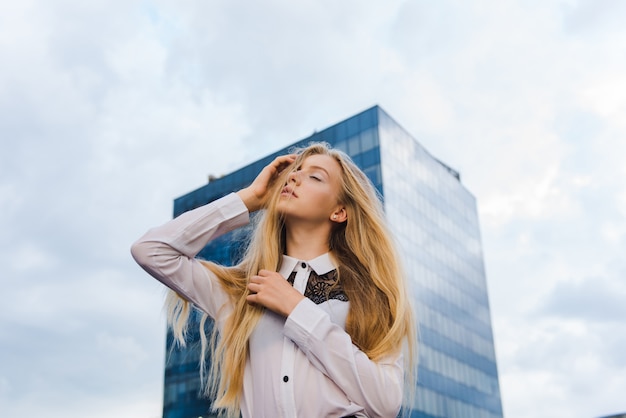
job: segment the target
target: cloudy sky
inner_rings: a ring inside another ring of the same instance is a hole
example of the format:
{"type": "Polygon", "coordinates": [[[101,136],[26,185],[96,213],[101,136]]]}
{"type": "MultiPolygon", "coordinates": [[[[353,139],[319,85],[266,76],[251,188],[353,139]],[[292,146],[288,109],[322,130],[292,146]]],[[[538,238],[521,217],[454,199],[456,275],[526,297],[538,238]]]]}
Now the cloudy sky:
{"type": "Polygon", "coordinates": [[[0,417],[13,418],[29,416],[155,418],[161,415],[164,344],[163,289],[140,270],[129,257],[129,245],[148,228],[170,219],[173,199],[204,184],[208,175],[226,173],[378,103],[437,157],[462,173],[462,181],[478,200],[504,411],[507,418],[596,417],[626,410],[626,163],[626,2],[614,0],[355,1],[218,0],[140,1],[22,0],[0,2],[0,287],[0,417]]]}

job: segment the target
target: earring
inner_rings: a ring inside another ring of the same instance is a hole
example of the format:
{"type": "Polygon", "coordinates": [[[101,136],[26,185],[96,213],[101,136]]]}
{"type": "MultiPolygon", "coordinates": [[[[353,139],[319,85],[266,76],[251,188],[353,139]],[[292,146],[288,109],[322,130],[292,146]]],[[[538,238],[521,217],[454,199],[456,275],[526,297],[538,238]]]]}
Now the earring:
{"type": "Polygon", "coordinates": [[[332,219],[337,219],[337,215],[335,213],[332,217],[332,219]]]}

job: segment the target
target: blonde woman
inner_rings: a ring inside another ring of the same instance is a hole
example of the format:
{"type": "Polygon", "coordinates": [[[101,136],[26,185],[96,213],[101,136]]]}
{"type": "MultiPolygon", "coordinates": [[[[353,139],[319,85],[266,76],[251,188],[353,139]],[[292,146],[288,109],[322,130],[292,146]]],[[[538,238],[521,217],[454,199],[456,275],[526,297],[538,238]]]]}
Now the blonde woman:
{"type": "Polygon", "coordinates": [[[191,304],[216,321],[211,347],[213,360],[206,393],[215,398],[214,407],[229,417],[363,417],[395,417],[401,408],[404,393],[414,388],[414,368],[416,361],[416,327],[403,273],[384,221],[381,202],[368,179],[345,154],[317,142],[293,154],[278,157],[262,170],[250,186],[180,216],[148,232],[132,246],[132,255],[145,270],[172,290],[168,298],[168,319],[178,340],[183,343],[191,304]],[[248,224],[250,213],[260,211],[251,240],[242,261],[234,267],[226,267],[194,258],[212,238],[248,224]]]}

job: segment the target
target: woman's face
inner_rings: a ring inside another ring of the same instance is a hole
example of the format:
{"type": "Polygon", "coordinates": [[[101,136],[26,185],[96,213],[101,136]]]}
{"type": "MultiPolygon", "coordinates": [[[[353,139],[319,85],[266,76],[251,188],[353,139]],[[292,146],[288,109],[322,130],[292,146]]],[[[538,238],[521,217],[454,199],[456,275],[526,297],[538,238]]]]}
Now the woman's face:
{"type": "Polygon", "coordinates": [[[338,162],[332,157],[327,155],[317,154],[306,157],[298,169],[289,174],[287,183],[281,192],[277,208],[286,218],[296,219],[311,222],[318,222],[331,221],[333,213],[342,207],[339,203],[338,199],[341,189],[341,168],[338,162]]]}

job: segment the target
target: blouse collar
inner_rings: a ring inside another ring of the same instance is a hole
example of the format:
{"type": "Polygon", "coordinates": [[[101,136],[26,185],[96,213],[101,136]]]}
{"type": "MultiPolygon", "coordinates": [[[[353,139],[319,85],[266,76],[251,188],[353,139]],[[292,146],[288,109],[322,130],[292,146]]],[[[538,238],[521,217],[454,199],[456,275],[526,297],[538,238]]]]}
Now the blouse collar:
{"type": "Polygon", "coordinates": [[[295,270],[298,265],[304,263],[311,267],[311,268],[317,275],[322,275],[336,269],[336,267],[331,258],[329,253],[325,253],[311,260],[301,260],[285,255],[282,256],[282,264],[280,270],[285,277],[295,270]]]}

